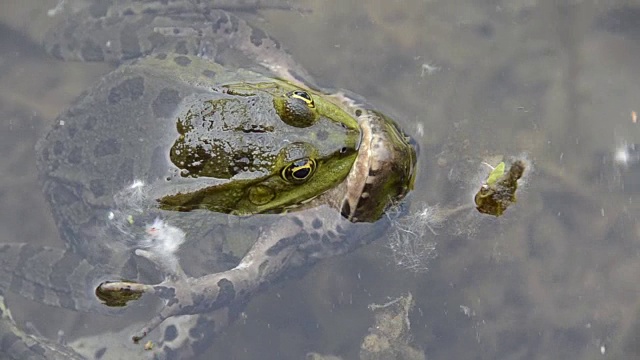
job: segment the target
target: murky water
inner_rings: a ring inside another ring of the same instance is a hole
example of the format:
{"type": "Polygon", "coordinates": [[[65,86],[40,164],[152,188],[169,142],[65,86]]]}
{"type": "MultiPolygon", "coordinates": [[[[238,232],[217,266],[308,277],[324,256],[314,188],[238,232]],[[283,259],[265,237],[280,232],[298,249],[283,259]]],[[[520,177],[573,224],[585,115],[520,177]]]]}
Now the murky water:
{"type": "MultiPolygon", "coordinates": [[[[620,145],[640,142],[640,132],[632,114],[640,111],[640,2],[634,1],[365,0],[306,1],[312,14],[276,11],[263,12],[264,24],[323,85],[350,89],[392,114],[421,144],[420,170],[411,204],[414,214],[428,205],[455,206],[469,202],[481,181],[482,161],[496,163],[496,156],[521,156],[531,163],[517,204],[496,220],[470,211],[425,234],[424,241],[435,242],[438,256],[428,263],[429,271],[419,274],[396,264],[385,238],[350,255],[321,262],[305,276],[277,285],[250,301],[245,320],[234,324],[212,345],[211,352],[224,359],[299,359],[311,351],[353,359],[374,317],[366,307],[412,291],[416,304],[411,315],[412,345],[424,350],[427,359],[569,359],[634,358],[640,356],[637,344],[640,277],[640,237],[637,223],[638,181],[633,169],[615,169],[607,159],[620,145]]],[[[48,57],[34,42],[46,27],[45,11],[55,5],[55,0],[30,8],[27,2],[7,1],[0,12],[6,27],[0,28],[0,242],[25,241],[62,247],[37,183],[33,145],[45,128],[77,95],[110,68],[102,64],[61,63],[48,57]]],[[[127,325],[123,320],[53,309],[10,296],[9,303],[19,321],[31,323],[52,339],[61,328],[70,338],[100,329],[127,325]]]]}

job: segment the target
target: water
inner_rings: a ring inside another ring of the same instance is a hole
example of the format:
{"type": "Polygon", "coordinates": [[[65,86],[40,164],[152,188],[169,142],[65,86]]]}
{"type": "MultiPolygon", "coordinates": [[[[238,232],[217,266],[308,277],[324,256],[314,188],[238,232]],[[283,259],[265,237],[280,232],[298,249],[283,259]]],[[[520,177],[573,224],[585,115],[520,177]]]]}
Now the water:
{"type": "MultiPolygon", "coordinates": [[[[428,262],[429,272],[417,274],[396,265],[384,239],[347,256],[322,261],[305,276],[279,284],[250,301],[246,317],[220,336],[210,350],[221,358],[248,359],[300,359],[309,351],[355,358],[362,338],[374,321],[368,306],[412,291],[416,304],[411,314],[413,345],[422,349],[428,359],[588,359],[637,357],[638,279],[640,275],[637,187],[633,170],[615,172],[605,156],[624,144],[640,141],[632,113],[640,111],[638,74],[640,2],[626,1],[420,1],[315,1],[306,2],[314,13],[266,12],[264,24],[322,84],[350,89],[394,115],[421,144],[420,170],[410,208],[417,211],[428,205],[455,206],[468,202],[481,182],[482,161],[491,162],[495,155],[523,156],[532,164],[517,203],[498,219],[482,217],[471,211],[425,234],[425,241],[435,242],[438,257],[428,262]]],[[[0,226],[3,241],[25,241],[62,246],[37,185],[32,146],[47,124],[85,88],[109,69],[103,64],[59,63],[7,28],[0,31],[0,112],[2,116],[0,138],[0,226]]],[[[61,328],[71,337],[127,324],[122,320],[52,309],[11,296],[10,305],[20,322],[30,322],[52,339],[61,328]]],[[[37,11],[22,11],[29,4],[7,1],[0,17],[11,26],[37,38],[47,23],[33,18],[55,5],[55,1],[34,7],[37,11]]]]}

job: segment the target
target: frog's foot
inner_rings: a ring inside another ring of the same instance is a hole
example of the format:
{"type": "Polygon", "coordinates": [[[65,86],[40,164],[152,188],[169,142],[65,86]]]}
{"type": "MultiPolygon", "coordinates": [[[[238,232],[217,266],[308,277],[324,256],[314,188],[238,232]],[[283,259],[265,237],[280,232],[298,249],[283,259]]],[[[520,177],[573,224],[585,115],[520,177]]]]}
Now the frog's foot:
{"type": "Polygon", "coordinates": [[[156,285],[113,283],[105,284],[105,290],[108,286],[117,292],[122,291],[138,291],[155,294],[166,302],[165,307],[139,331],[132,336],[132,340],[137,343],[144,338],[167,319],[176,316],[206,313],[224,308],[241,307],[245,302],[260,286],[263,281],[258,274],[246,269],[238,267],[227,271],[209,275],[199,278],[189,278],[181,277],[169,280],[156,285]]]}
{"type": "Polygon", "coordinates": [[[159,284],[153,285],[123,280],[102,282],[95,290],[95,295],[101,300],[104,305],[111,307],[124,307],[132,301],[139,300],[143,294],[154,294],[165,301],[165,307],[139,331],[133,335],[132,340],[137,343],[162,324],[166,319],[181,315],[189,315],[206,313],[233,305],[237,308],[243,304],[245,299],[259,287],[261,279],[255,268],[242,263],[237,267],[227,271],[209,275],[199,278],[190,278],[183,271],[179,264],[175,263],[168,267],[164,257],[152,251],[137,249],[136,254],[146,257],[167,272],[167,279],[159,284]]]}

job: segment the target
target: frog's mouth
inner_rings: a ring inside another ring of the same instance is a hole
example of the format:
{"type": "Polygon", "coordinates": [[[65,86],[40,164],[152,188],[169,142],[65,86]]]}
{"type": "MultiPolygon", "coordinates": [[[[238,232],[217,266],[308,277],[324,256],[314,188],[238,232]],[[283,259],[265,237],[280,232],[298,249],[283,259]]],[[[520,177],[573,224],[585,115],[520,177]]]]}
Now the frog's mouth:
{"type": "Polygon", "coordinates": [[[401,200],[413,188],[417,155],[417,146],[396,124],[393,120],[376,111],[366,110],[357,118],[361,129],[361,139],[358,155],[346,180],[347,189],[342,202],[341,215],[353,222],[373,222],[379,219],[389,207],[401,200]]]}

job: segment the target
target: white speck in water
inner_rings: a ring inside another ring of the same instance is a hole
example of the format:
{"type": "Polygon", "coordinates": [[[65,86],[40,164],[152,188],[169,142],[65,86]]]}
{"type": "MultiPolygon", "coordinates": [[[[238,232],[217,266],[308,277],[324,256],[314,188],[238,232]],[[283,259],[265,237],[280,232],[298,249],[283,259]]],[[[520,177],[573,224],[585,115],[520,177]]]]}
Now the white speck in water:
{"type": "Polygon", "coordinates": [[[105,45],[107,48],[110,48],[112,44],[110,40],[106,42],[105,45]]]}
{"type": "Polygon", "coordinates": [[[625,143],[620,146],[614,150],[613,157],[614,163],[618,166],[626,168],[636,164],[640,161],[640,157],[638,149],[636,149],[636,144],[627,144],[625,143]]]}
{"type": "Polygon", "coordinates": [[[604,355],[606,351],[606,349],[604,345],[601,345],[600,347],[600,351],[602,355],[604,355]]]}
{"type": "Polygon", "coordinates": [[[65,124],[64,120],[60,120],[59,123],[60,126],[64,126],[65,124]]]}
{"type": "Polygon", "coordinates": [[[424,135],[424,125],[420,122],[416,124],[416,132],[418,136],[423,137],[424,135]]]}
{"type": "Polygon", "coordinates": [[[47,16],[52,17],[56,16],[56,15],[62,11],[66,0],[60,0],[57,5],[53,8],[48,10],[47,12],[47,16]]]}
{"type": "Polygon", "coordinates": [[[108,218],[109,220],[113,220],[115,217],[115,215],[111,210],[108,214],[108,218]]]}
{"type": "Polygon", "coordinates": [[[460,308],[463,313],[468,317],[472,317],[470,316],[474,315],[472,311],[469,307],[462,305],[460,305],[460,308]]]}
{"type": "Polygon", "coordinates": [[[140,188],[140,187],[144,186],[144,182],[140,180],[134,180],[134,181],[130,187],[132,189],[140,188]]]}
{"type": "Polygon", "coordinates": [[[616,150],[614,154],[614,160],[616,164],[624,166],[628,163],[629,159],[629,155],[627,151],[627,148],[628,147],[624,146],[617,149],[616,150]]]}
{"type": "Polygon", "coordinates": [[[426,75],[431,75],[441,69],[439,66],[432,65],[428,63],[423,63],[421,66],[421,77],[423,77],[426,75]]]}

